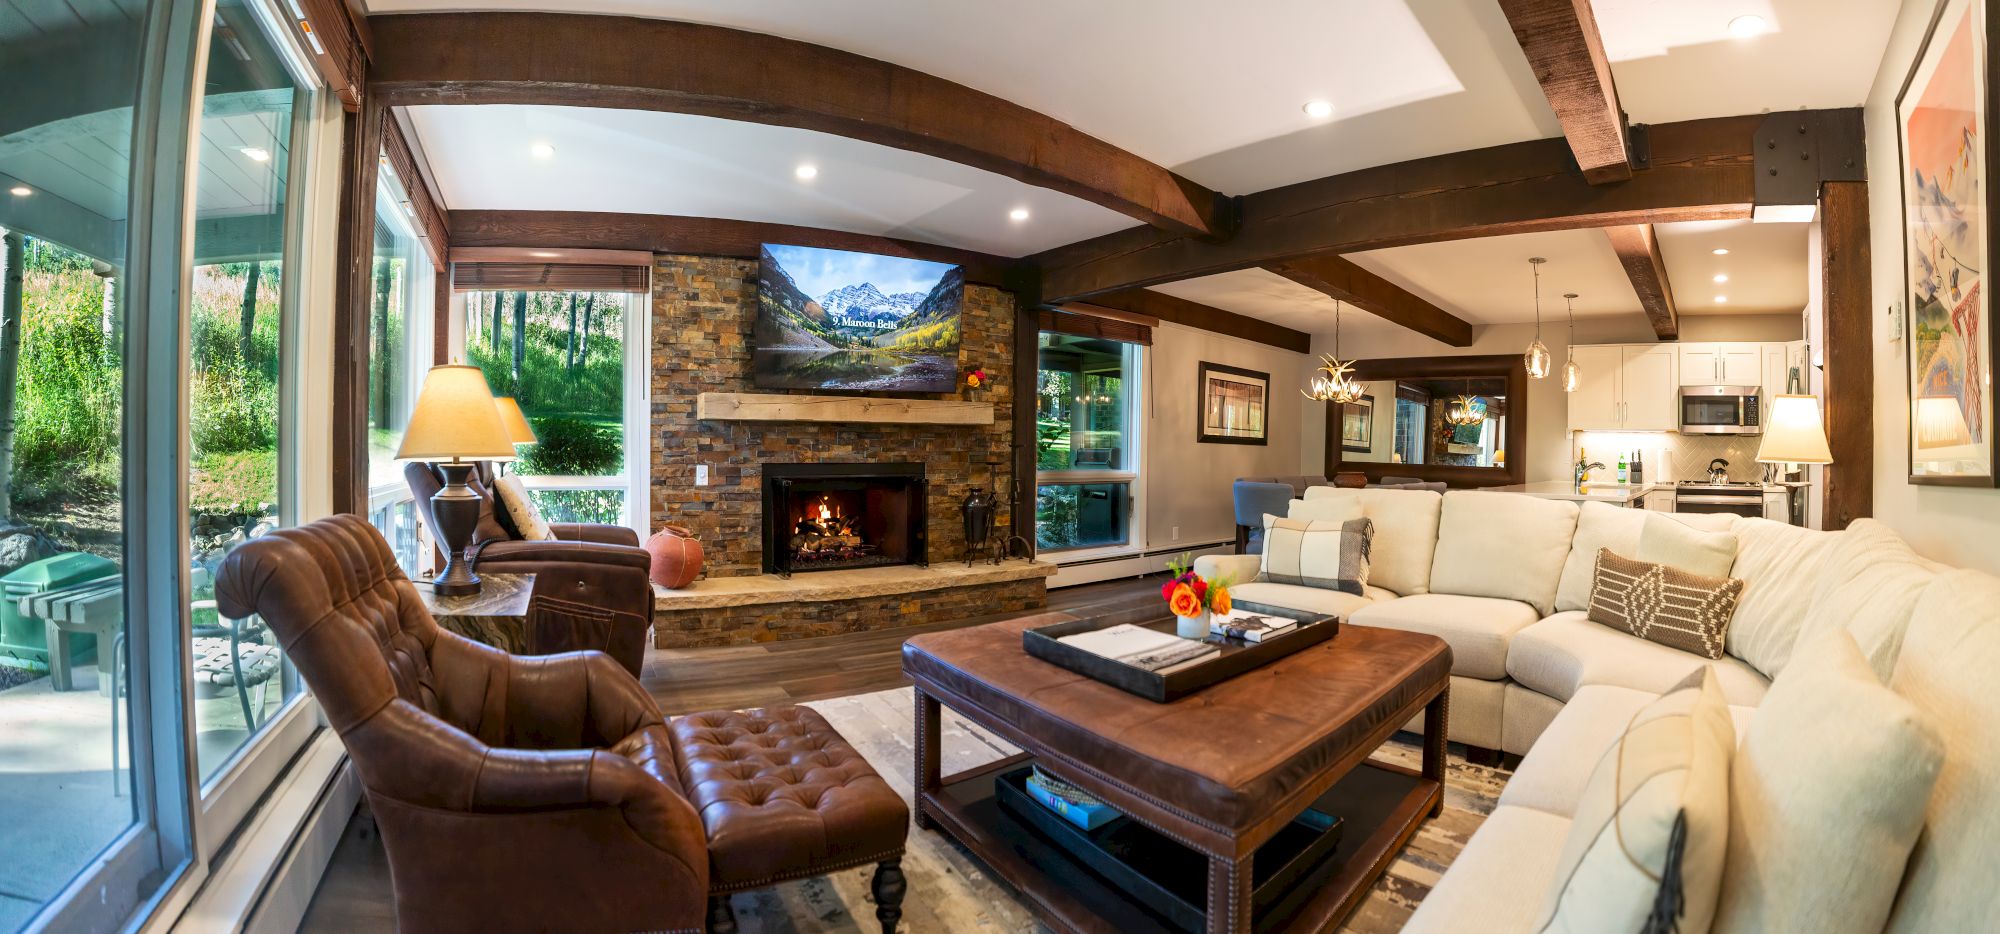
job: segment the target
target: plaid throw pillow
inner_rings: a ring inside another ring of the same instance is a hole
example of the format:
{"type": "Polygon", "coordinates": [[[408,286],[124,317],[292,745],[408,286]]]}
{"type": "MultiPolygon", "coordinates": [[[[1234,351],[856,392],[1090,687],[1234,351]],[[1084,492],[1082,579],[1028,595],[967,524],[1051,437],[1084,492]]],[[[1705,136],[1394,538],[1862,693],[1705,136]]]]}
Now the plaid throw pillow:
{"type": "Polygon", "coordinates": [[[1344,521],[1284,519],[1267,515],[1261,580],[1335,590],[1361,596],[1368,582],[1370,546],[1373,532],[1372,521],[1364,517],[1344,521]]]}
{"type": "Polygon", "coordinates": [[[1588,610],[1588,619],[1666,646],[1712,659],[1719,659],[1724,653],[1725,633],[1745,584],[1741,579],[1703,576],[1668,566],[1624,558],[1607,548],[1599,548],[1588,610]]]}

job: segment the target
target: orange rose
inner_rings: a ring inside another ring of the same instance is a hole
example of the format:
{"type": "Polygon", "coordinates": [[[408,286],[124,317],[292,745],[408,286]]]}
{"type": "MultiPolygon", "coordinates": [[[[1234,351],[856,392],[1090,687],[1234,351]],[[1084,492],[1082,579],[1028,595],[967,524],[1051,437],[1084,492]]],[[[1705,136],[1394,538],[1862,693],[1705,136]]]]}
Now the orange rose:
{"type": "Polygon", "coordinates": [[[1201,611],[1201,601],[1187,585],[1182,584],[1175,587],[1169,600],[1170,609],[1176,616],[1185,617],[1197,616],[1201,611]]]}
{"type": "Polygon", "coordinates": [[[1219,585],[1214,587],[1210,599],[1210,606],[1212,611],[1219,614],[1228,614],[1231,610],[1232,605],[1230,593],[1227,588],[1219,585]]]}

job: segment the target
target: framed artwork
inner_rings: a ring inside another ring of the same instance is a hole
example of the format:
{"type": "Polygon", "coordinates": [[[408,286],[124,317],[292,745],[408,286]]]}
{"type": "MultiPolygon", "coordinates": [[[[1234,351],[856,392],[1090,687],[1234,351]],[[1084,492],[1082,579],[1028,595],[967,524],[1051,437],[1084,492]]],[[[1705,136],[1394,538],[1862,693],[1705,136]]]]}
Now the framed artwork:
{"type": "Polygon", "coordinates": [[[1941,0],[1920,50],[1896,102],[1903,219],[1905,274],[1905,351],[1908,383],[1910,483],[1994,487],[1997,472],[1992,376],[1995,351],[1991,295],[1984,290],[1983,273],[1993,262],[1988,166],[1995,154],[1987,119],[1990,94],[1986,10],[1980,0],[1941,0]]]}
{"type": "Polygon", "coordinates": [[[1203,361],[1199,364],[1198,443],[1268,444],[1267,425],[1270,374],[1203,361]]]}
{"type": "Polygon", "coordinates": [[[1341,442],[1343,452],[1370,453],[1372,449],[1374,414],[1376,399],[1374,395],[1366,395],[1355,402],[1342,405],[1341,442]]]}

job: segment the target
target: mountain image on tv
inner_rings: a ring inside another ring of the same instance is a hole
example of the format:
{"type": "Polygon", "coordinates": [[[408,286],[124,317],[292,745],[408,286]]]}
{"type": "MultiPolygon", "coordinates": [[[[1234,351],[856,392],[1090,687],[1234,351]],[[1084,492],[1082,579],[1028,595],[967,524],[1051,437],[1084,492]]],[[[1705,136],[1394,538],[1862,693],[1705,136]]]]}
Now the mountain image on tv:
{"type": "Polygon", "coordinates": [[[758,387],[927,392],[949,392],[956,387],[964,272],[962,266],[855,252],[765,243],[762,248],[752,362],[754,382],[758,387]]]}

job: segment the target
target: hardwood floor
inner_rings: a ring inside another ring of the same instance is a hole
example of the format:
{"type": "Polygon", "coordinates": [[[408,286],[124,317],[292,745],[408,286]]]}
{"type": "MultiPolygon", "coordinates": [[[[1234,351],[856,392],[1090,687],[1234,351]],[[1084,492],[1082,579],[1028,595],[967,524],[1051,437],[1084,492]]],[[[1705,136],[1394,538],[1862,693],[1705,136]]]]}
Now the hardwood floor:
{"type": "MultiPolygon", "coordinates": [[[[986,623],[1020,615],[1009,613],[939,624],[742,647],[648,651],[642,681],[668,716],[712,709],[763,706],[877,692],[908,685],[900,670],[901,643],[913,635],[986,623]]],[[[395,931],[394,912],[386,857],[365,802],[348,825],[299,929],[317,934],[395,931]]],[[[1157,575],[1050,591],[1049,609],[1072,610],[1157,592],[1161,578],[1157,575]]]]}

